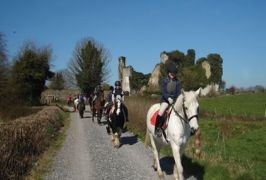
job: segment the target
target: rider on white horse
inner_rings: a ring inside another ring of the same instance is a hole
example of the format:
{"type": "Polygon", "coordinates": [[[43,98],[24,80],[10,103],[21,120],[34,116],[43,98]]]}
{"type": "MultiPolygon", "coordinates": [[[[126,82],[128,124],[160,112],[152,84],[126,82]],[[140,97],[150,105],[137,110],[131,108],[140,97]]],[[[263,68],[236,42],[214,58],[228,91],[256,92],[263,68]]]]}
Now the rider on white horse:
{"type": "Polygon", "coordinates": [[[164,116],[163,118],[164,113],[168,106],[174,103],[181,92],[181,86],[180,82],[176,79],[176,75],[177,71],[176,66],[174,63],[168,63],[166,69],[167,73],[167,77],[164,79],[163,80],[161,86],[161,92],[162,92],[160,108],[156,121],[155,126],[155,133],[159,138],[162,134],[162,131],[161,126],[163,125],[164,121],[164,116]]]}

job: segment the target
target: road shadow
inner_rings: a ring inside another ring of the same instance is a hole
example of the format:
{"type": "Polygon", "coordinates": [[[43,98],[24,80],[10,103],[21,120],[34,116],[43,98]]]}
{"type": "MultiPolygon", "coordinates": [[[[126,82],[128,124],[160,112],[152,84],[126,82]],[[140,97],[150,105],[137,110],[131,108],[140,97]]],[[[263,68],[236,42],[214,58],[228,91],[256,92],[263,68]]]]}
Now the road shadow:
{"type": "Polygon", "coordinates": [[[134,136],[128,136],[124,137],[122,136],[120,141],[122,145],[133,145],[137,143],[138,141],[138,136],[136,135],[132,135],[134,136]]]}
{"type": "Polygon", "coordinates": [[[188,156],[183,156],[182,158],[182,162],[184,170],[184,174],[185,178],[188,178],[192,176],[196,177],[197,180],[203,180],[203,175],[204,177],[205,170],[204,166],[203,166],[196,162],[193,162],[192,158],[186,157],[188,156]]]}
{"type": "MultiPolygon", "coordinates": [[[[184,172],[184,175],[185,179],[186,179],[193,176],[194,177],[198,180],[203,180],[204,172],[205,174],[204,166],[201,165],[196,162],[193,162],[192,159],[184,155],[183,155],[182,159],[182,163],[184,172]]],[[[167,175],[171,175],[173,174],[173,170],[175,162],[173,157],[171,156],[165,156],[160,159],[161,168],[167,175]]]]}

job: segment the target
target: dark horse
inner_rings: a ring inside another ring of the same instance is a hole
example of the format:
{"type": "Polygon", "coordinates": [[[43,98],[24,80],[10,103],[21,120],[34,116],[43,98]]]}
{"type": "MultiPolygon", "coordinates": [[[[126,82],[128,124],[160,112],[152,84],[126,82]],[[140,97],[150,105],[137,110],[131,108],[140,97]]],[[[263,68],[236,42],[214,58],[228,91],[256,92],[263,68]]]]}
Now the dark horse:
{"type": "Polygon", "coordinates": [[[120,139],[124,125],[124,124],[128,119],[128,111],[125,105],[123,104],[120,96],[116,97],[114,108],[111,114],[110,113],[110,117],[108,120],[108,125],[107,129],[109,129],[110,128],[112,132],[112,139],[114,147],[119,148],[120,146],[120,139]]]}
{"type": "Polygon", "coordinates": [[[92,113],[92,120],[94,123],[94,117],[97,117],[97,121],[99,125],[101,122],[102,114],[105,101],[104,96],[104,95],[103,91],[100,91],[97,96],[94,102],[93,101],[93,96],[95,95],[91,95],[89,99],[89,101],[92,113]]]}
{"type": "Polygon", "coordinates": [[[78,103],[80,104],[77,105],[77,108],[79,112],[80,117],[83,118],[84,113],[85,109],[85,103],[86,102],[82,101],[78,103]]]}

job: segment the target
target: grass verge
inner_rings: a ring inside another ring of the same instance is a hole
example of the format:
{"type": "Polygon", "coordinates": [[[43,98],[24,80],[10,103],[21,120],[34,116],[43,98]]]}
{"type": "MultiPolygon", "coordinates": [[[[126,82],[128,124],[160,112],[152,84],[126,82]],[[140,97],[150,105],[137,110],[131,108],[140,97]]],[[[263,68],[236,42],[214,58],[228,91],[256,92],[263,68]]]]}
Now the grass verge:
{"type": "Polygon", "coordinates": [[[33,163],[33,168],[25,178],[27,180],[42,180],[46,173],[48,173],[53,161],[53,159],[58,151],[62,146],[63,143],[65,139],[65,135],[66,131],[69,127],[70,122],[69,113],[65,112],[63,115],[62,120],[64,125],[60,130],[57,136],[53,142],[51,142],[51,144],[45,152],[41,154],[37,161],[33,163]]]}

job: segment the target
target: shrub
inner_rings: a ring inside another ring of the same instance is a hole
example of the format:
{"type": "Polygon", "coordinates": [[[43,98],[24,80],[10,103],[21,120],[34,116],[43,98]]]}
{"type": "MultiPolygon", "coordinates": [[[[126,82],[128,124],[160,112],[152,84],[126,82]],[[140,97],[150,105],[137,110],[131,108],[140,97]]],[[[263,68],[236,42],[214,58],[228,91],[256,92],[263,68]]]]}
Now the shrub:
{"type": "Polygon", "coordinates": [[[20,118],[0,125],[0,170],[0,179],[21,179],[26,173],[40,154],[47,148],[50,142],[56,134],[63,124],[61,120],[62,118],[62,114],[58,108],[54,107],[47,107],[37,113],[30,116],[20,118]]]}

